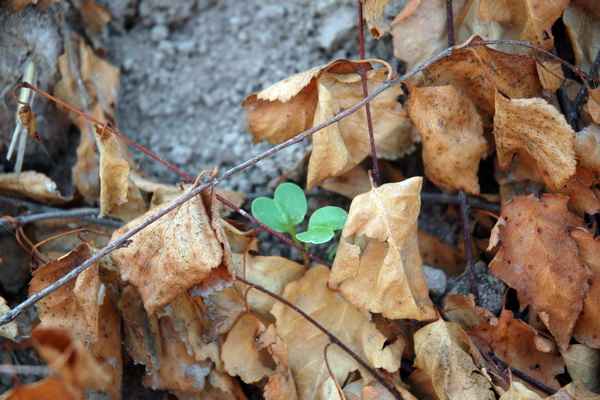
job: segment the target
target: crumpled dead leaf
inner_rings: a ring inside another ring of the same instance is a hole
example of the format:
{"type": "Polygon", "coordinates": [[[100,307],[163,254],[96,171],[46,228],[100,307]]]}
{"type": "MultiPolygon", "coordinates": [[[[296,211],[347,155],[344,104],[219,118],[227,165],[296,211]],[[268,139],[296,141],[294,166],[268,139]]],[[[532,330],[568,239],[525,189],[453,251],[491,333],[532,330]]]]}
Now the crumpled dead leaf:
{"type": "Polygon", "coordinates": [[[419,251],[424,264],[442,269],[449,275],[456,276],[464,271],[464,257],[458,248],[445,242],[438,237],[430,234],[420,229],[418,233],[419,251]]]}
{"type": "MultiPolygon", "coordinates": [[[[109,295],[109,289],[102,281],[98,265],[94,265],[83,272],[74,280],[65,285],[37,303],[37,310],[41,323],[37,328],[64,329],[76,340],[85,345],[110,376],[110,384],[104,388],[114,400],[120,398],[122,368],[121,348],[120,350],[121,336],[120,318],[115,307],[109,295]]],[[[31,280],[29,290],[30,295],[38,292],[54,282],[91,256],[91,249],[88,244],[82,243],[69,253],[36,269],[31,280]]]]}
{"type": "MultiPolygon", "coordinates": [[[[65,52],[58,58],[58,68],[62,78],[55,86],[54,92],[57,97],[86,112],[102,123],[108,123],[112,121],[118,96],[120,74],[119,69],[97,56],[91,48],[82,39],[77,37],[74,46],[67,46],[65,52]],[[71,64],[80,65],[79,72],[71,69],[71,64]],[[74,48],[74,54],[69,53],[69,48],[74,48]],[[81,80],[83,85],[77,84],[81,80]]],[[[75,114],[70,114],[71,119],[81,132],[81,138],[77,151],[77,160],[72,170],[74,185],[87,201],[92,203],[97,200],[100,193],[99,169],[94,129],[90,122],[75,114]]]]}
{"type": "Polygon", "coordinates": [[[501,217],[503,222],[499,225],[500,248],[490,264],[491,272],[517,291],[521,308],[530,305],[540,317],[556,340],[561,349],[567,348],[578,316],[583,307],[583,300],[588,290],[589,272],[580,260],[576,243],[568,234],[568,229],[582,225],[583,221],[567,210],[567,196],[545,194],[539,200],[532,196],[520,196],[503,206],[501,217]]]}
{"type": "Polygon", "coordinates": [[[600,396],[596,393],[590,392],[583,385],[573,382],[563,387],[556,393],[550,396],[545,400],[599,400],[600,396]]]}
{"type": "Polygon", "coordinates": [[[508,169],[512,163],[514,154],[518,153],[535,160],[538,172],[547,186],[553,190],[558,190],[575,174],[576,164],[574,145],[575,141],[575,133],[563,116],[558,110],[541,98],[521,99],[507,99],[502,95],[496,92],[496,113],[494,117],[494,134],[496,142],[497,154],[499,164],[502,169],[508,169]]]}
{"type": "Polygon", "coordinates": [[[348,198],[352,199],[358,195],[367,192],[371,189],[371,183],[367,171],[360,165],[353,168],[344,174],[330,178],[321,183],[321,187],[326,190],[340,194],[348,198]]]}
{"type": "Polygon", "coordinates": [[[591,273],[591,280],[590,287],[583,301],[583,308],[574,328],[573,335],[578,341],[596,349],[600,349],[600,310],[598,306],[600,303],[600,240],[591,233],[581,228],[573,230],[570,234],[577,244],[582,261],[589,269],[591,273]]]}
{"type": "MultiPolygon", "coordinates": [[[[4,325],[0,326],[0,336],[14,341],[18,333],[18,329],[16,321],[12,321],[4,325]]],[[[0,317],[11,310],[10,309],[7,304],[4,298],[0,295],[0,317]]]]}
{"type": "Polygon", "coordinates": [[[51,204],[63,204],[71,200],[71,198],[63,196],[59,191],[55,182],[42,173],[31,171],[25,171],[20,173],[8,173],[0,174],[0,193],[7,193],[14,195],[31,199],[39,202],[51,204]]]}
{"type": "MultiPolygon", "coordinates": [[[[208,289],[231,279],[229,269],[231,264],[228,244],[214,203],[206,193],[193,198],[136,235],[127,247],[118,249],[111,256],[118,266],[123,280],[132,284],[138,289],[149,315],[169,303],[179,295],[192,287],[198,287],[208,289]]],[[[113,239],[118,237],[133,226],[137,225],[148,216],[144,214],[113,233],[113,239]]]]}
{"type": "MultiPolygon", "coordinates": [[[[484,125],[488,124],[495,112],[495,90],[514,98],[526,98],[540,95],[542,90],[537,74],[536,63],[530,56],[506,53],[484,46],[477,46],[472,48],[457,49],[450,56],[439,61],[432,65],[424,71],[425,79],[423,83],[426,86],[433,86],[452,85],[468,96],[481,113],[484,120],[484,125]]],[[[475,37],[471,41],[475,43],[481,38],[475,37]]]]}
{"type": "Polygon", "coordinates": [[[351,205],[347,221],[343,230],[329,281],[331,287],[339,290],[346,299],[360,309],[374,313],[381,313],[384,317],[393,319],[408,318],[420,320],[434,320],[437,316],[428,294],[428,289],[422,270],[422,264],[418,247],[417,220],[420,209],[420,194],[423,178],[415,177],[400,182],[386,184],[356,197],[351,205]]]}
{"type": "Polygon", "coordinates": [[[464,296],[459,294],[449,293],[444,298],[443,316],[449,321],[458,323],[464,329],[468,331],[479,325],[488,323],[495,324],[495,317],[489,310],[476,306],[473,295],[464,296]]]}
{"type": "Polygon", "coordinates": [[[480,160],[486,155],[488,148],[487,143],[483,135],[483,127],[481,119],[475,107],[469,98],[452,86],[414,88],[411,92],[408,109],[410,117],[421,135],[423,146],[423,160],[427,177],[438,186],[449,191],[464,190],[473,194],[479,194],[478,172],[480,160]]]}
{"type": "Polygon", "coordinates": [[[577,132],[575,140],[575,150],[578,161],[581,166],[588,168],[596,172],[600,173],[600,126],[592,124],[577,132]]]}
{"type": "Polygon", "coordinates": [[[427,325],[416,332],[414,336],[416,358],[415,359],[415,367],[423,371],[432,381],[435,393],[440,400],[455,399],[470,399],[474,400],[495,399],[491,383],[478,369],[474,362],[470,353],[473,346],[469,338],[459,325],[451,322],[440,320],[427,325]]]}
{"type": "Polygon", "coordinates": [[[583,386],[590,391],[598,393],[600,389],[600,350],[590,348],[582,344],[572,344],[567,350],[562,353],[566,364],[567,369],[573,381],[583,386]]]}
{"type": "Polygon", "coordinates": [[[83,400],[83,394],[78,392],[75,393],[68,387],[64,381],[59,378],[52,377],[48,377],[30,384],[16,386],[9,391],[0,395],[0,400],[54,400],[58,399],[65,400],[83,400]]]}
{"type": "MultiPolygon", "coordinates": [[[[389,0],[363,0],[362,3],[364,19],[372,36],[377,39],[381,38],[386,33],[389,31],[389,25],[383,18],[385,8],[389,2],[389,0]]],[[[410,4],[418,3],[418,1],[411,1],[410,4]]]]}
{"type": "Polygon", "coordinates": [[[536,65],[537,70],[540,82],[543,88],[548,91],[554,92],[560,88],[565,79],[564,74],[562,70],[562,65],[560,62],[553,60],[547,60],[545,61],[538,61],[536,65]]]}
{"type": "Polygon", "coordinates": [[[598,190],[598,184],[600,184],[600,173],[584,168],[578,166],[576,172],[559,192],[569,196],[569,201],[568,205],[570,210],[572,210],[582,217],[585,213],[593,215],[600,211],[600,190],[598,190]]]}
{"type": "Polygon", "coordinates": [[[590,68],[596,56],[600,50],[600,16],[596,16],[585,9],[573,3],[564,11],[563,20],[572,45],[576,63],[577,66],[583,69],[586,73],[590,71],[590,68]]]}
{"type": "Polygon", "coordinates": [[[276,365],[276,369],[274,373],[270,375],[267,383],[264,387],[264,393],[265,400],[297,400],[298,397],[295,382],[289,367],[287,347],[281,338],[276,333],[275,325],[271,324],[264,332],[259,339],[261,346],[266,347],[276,365]]]}
{"type": "Polygon", "coordinates": [[[556,389],[560,388],[560,384],[556,379],[556,375],[563,373],[565,366],[560,354],[555,347],[549,353],[545,347],[540,349],[539,341],[548,341],[538,334],[536,330],[522,321],[514,318],[512,312],[504,309],[499,318],[484,322],[470,330],[469,333],[482,348],[495,353],[498,357],[509,365],[522,371],[529,376],[543,383],[549,387],[556,389]]]}
{"type": "MultiPolygon", "coordinates": [[[[363,94],[360,76],[357,72],[358,68],[367,67],[368,89],[370,93],[392,75],[392,69],[386,62],[379,60],[357,62],[338,60],[292,76],[246,98],[243,105],[247,113],[249,128],[256,140],[267,140],[272,143],[279,143],[304,130],[328,120],[336,114],[362,100],[363,94]],[[370,69],[378,65],[383,67],[378,69],[370,69]]],[[[344,174],[365,159],[369,153],[369,139],[365,112],[364,108],[313,135],[313,147],[308,168],[307,187],[312,188],[326,179],[344,174]]],[[[405,111],[396,100],[403,90],[398,86],[394,86],[380,95],[370,103],[376,147],[379,156],[388,159],[395,159],[409,151],[413,143],[413,129],[405,111]]]]}
{"type": "MultiPolygon", "coordinates": [[[[386,339],[364,313],[355,308],[336,292],[328,288],[329,270],[323,266],[312,266],[303,277],[288,284],[283,293],[284,298],[314,318],[373,367],[382,368],[389,372],[395,372],[400,365],[401,350],[392,345],[384,346],[386,339]]],[[[328,337],[291,309],[280,303],[273,305],[272,313],[276,319],[276,331],[288,348],[289,365],[296,383],[299,399],[323,399],[324,384],[329,377],[323,356],[324,348],[329,342],[328,337]]],[[[343,382],[351,371],[359,369],[358,364],[337,346],[331,346],[328,350],[328,361],[337,382],[343,382]]]]}
{"type": "Polygon", "coordinates": [[[501,395],[500,400],[542,400],[542,398],[535,392],[529,389],[523,384],[517,381],[513,381],[510,385],[509,390],[501,395]]]}
{"type": "Polygon", "coordinates": [[[265,331],[266,327],[258,318],[250,313],[246,313],[239,318],[236,323],[227,335],[221,349],[221,355],[224,365],[225,371],[232,376],[239,376],[246,383],[254,383],[272,374],[274,370],[267,365],[268,355],[264,354],[261,355],[261,350],[266,353],[266,349],[260,349],[257,340],[261,334],[265,331]]]}

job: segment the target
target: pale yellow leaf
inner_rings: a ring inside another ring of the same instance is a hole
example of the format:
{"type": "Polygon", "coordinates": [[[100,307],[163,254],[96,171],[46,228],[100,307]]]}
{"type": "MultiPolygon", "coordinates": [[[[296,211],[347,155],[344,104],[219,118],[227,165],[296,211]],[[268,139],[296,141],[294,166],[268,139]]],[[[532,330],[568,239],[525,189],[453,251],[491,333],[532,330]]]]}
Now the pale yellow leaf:
{"type": "Polygon", "coordinates": [[[535,392],[529,389],[521,383],[517,381],[512,381],[508,391],[507,391],[501,395],[500,400],[542,400],[542,398],[535,392]]]}
{"type": "Polygon", "coordinates": [[[24,171],[19,174],[15,173],[8,173],[0,174],[0,193],[6,193],[20,197],[28,198],[39,202],[53,204],[62,204],[72,200],[62,195],[59,191],[55,182],[42,173],[31,171],[24,171]]]}

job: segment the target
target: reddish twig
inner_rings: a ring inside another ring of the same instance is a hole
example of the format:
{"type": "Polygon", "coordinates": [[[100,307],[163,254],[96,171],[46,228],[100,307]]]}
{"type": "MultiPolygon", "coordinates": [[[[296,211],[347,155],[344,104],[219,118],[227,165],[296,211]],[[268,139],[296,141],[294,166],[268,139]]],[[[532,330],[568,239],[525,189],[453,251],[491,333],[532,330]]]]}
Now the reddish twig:
{"type": "MultiPolygon", "coordinates": [[[[129,240],[139,232],[199,194],[204,190],[218,184],[222,181],[253,166],[261,160],[270,157],[285,148],[298,143],[322,129],[335,123],[352,114],[383,92],[389,88],[414,76],[435,63],[449,56],[454,50],[468,46],[474,47],[489,44],[499,44],[516,45],[537,49],[537,47],[525,42],[505,40],[490,40],[468,45],[446,48],[402,76],[386,81],[379,86],[368,96],[324,122],[312,127],[281,143],[229,169],[220,177],[213,178],[208,181],[193,188],[176,198],[165,207],[150,215],[140,223],[126,231],[119,237],[113,240],[89,258],[52,284],[31,296],[0,317],[0,326],[12,321],[27,308],[31,306],[72,280],[79,274],[113,251],[129,243],[129,240]]],[[[75,113],[102,126],[103,122],[97,120],[74,108],[75,113]]],[[[27,84],[21,84],[16,87],[28,87],[39,93],[40,91],[37,87],[27,84]]],[[[55,98],[58,103],[63,105],[67,108],[72,108],[67,103],[55,98]]],[[[542,49],[538,49],[542,52],[547,52],[542,49]]],[[[51,96],[44,93],[45,97],[51,96]]]]}
{"type": "MultiPolygon", "coordinates": [[[[373,170],[373,180],[376,186],[381,185],[381,175],[377,155],[370,105],[367,101],[365,105],[365,109],[368,132],[373,170]]],[[[364,19],[363,14],[363,7],[362,0],[357,0],[358,28],[359,58],[362,60],[366,59],[365,48],[364,19]]],[[[365,69],[361,63],[357,68],[360,76],[363,94],[364,98],[368,98],[368,84],[365,69]]]]}
{"type": "Polygon", "coordinates": [[[453,0],[446,0],[447,22],[447,32],[448,30],[447,39],[448,47],[453,47],[455,44],[454,20],[453,13],[453,0]]]}
{"type": "Polygon", "coordinates": [[[299,308],[284,298],[260,286],[250,282],[236,275],[236,279],[245,284],[271,297],[290,308],[307,320],[311,324],[318,329],[329,338],[330,342],[338,346],[351,357],[363,368],[367,371],[381,384],[397,399],[404,399],[398,391],[391,382],[390,382],[381,375],[372,367],[368,364],[358,355],[319,322],[299,308]]]}

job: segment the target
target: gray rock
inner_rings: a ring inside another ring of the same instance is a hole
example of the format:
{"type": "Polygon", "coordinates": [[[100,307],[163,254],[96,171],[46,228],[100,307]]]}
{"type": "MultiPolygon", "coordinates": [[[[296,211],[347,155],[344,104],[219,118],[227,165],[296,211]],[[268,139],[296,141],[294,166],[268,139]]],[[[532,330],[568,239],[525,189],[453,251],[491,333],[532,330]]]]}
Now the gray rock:
{"type": "MultiPolygon", "coordinates": [[[[478,300],[478,305],[487,309],[497,315],[502,309],[504,301],[504,296],[507,286],[501,281],[490,273],[486,264],[480,261],[476,263],[474,267],[476,297],[478,300]]],[[[461,275],[455,278],[451,278],[449,285],[450,288],[449,293],[453,293],[466,294],[471,293],[470,277],[467,271],[461,275]]]]}
{"type": "Polygon", "coordinates": [[[447,286],[447,280],[446,273],[439,269],[431,267],[427,265],[423,265],[423,271],[430,293],[434,297],[439,297],[443,296],[446,290],[447,286]]]}
{"type": "Polygon", "coordinates": [[[328,51],[333,51],[340,47],[345,42],[351,41],[355,43],[356,39],[354,34],[357,22],[356,9],[351,7],[342,7],[337,9],[332,13],[326,16],[322,22],[319,33],[318,40],[320,47],[328,51]]]}

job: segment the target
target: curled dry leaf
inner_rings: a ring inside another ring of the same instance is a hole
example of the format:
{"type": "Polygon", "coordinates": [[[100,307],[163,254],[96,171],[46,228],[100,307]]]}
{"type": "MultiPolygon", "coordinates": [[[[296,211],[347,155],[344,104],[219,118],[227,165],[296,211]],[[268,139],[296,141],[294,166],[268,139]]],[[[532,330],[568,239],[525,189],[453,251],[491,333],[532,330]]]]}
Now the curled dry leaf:
{"type": "MultiPolygon", "coordinates": [[[[97,56],[91,48],[82,39],[77,37],[74,46],[65,46],[65,53],[58,58],[58,68],[62,78],[55,86],[55,95],[59,98],[84,111],[89,113],[96,119],[103,123],[111,123],[118,95],[120,74],[119,69],[97,56]],[[71,65],[80,65],[79,72],[71,69],[71,65]],[[83,86],[77,83],[83,81],[83,86]]],[[[100,194],[100,186],[94,129],[91,123],[76,114],[70,114],[71,119],[81,132],[81,138],[77,151],[77,161],[72,170],[74,185],[88,202],[95,202],[100,194]]]]}
{"type": "Polygon", "coordinates": [[[181,294],[169,305],[153,315],[148,315],[137,291],[131,285],[123,289],[120,306],[124,322],[125,347],[135,363],[145,365],[146,373],[144,385],[153,389],[161,389],[196,394],[203,392],[207,387],[207,381],[213,367],[211,361],[220,362],[216,344],[205,343],[202,339],[205,322],[200,319],[202,312],[197,303],[186,293],[181,294]]]}
{"type": "Polygon", "coordinates": [[[239,376],[246,383],[254,383],[270,375],[274,372],[266,363],[267,358],[266,349],[260,349],[257,342],[258,337],[266,330],[265,326],[257,317],[250,313],[246,313],[239,318],[236,323],[227,335],[221,349],[221,355],[224,365],[225,371],[232,376],[239,376]]]}
{"type": "Polygon", "coordinates": [[[428,294],[428,289],[422,270],[422,263],[418,247],[417,220],[420,209],[420,194],[423,178],[415,177],[402,182],[386,184],[356,197],[351,205],[347,221],[343,230],[329,281],[332,288],[337,288],[346,299],[360,309],[374,313],[381,313],[384,317],[393,319],[408,318],[420,320],[432,320],[437,316],[428,294]]]}
{"type": "MultiPolygon", "coordinates": [[[[77,341],[83,343],[96,358],[110,376],[110,385],[104,387],[114,400],[120,398],[122,367],[122,361],[120,348],[121,338],[120,318],[114,305],[109,295],[109,289],[101,280],[99,267],[95,265],[83,272],[74,280],[65,285],[37,303],[37,311],[41,323],[38,328],[59,329],[64,329],[77,341]]],[[[53,283],[91,256],[91,248],[86,244],[81,244],[73,250],[60,258],[38,268],[33,274],[29,289],[29,295],[36,293],[53,283]]]]}
{"type": "Polygon", "coordinates": [[[464,329],[468,331],[479,325],[487,323],[495,323],[495,317],[489,310],[476,306],[473,295],[464,296],[464,295],[450,293],[444,297],[444,302],[443,315],[449,321],[458,323],[464,329]]]}
{"type": "MultiPolygon", "coordinates": [[[[230,279],[229,269],[230,263],[229,248],[221,225],[221,221],[209,196],[204,193],[187,202],[136,235],[127,247],[116,250],[112,256],[119,268],[123,280],[132,284],[138,289],[149,314],[153,314],[158,308],[163,307],[185,291],[195,286],[205,289],[209,289],[230,279]]],[[[113,233],[113,238],[120,236],[132,226],[136,226],[147,217],[144,214],[113,233]]]]}
{"type": "Polygon", "coordinates": [[[563,20],[567,30],[575,56],[576,64],[586,72],[589,72],[592,64],[596,56],[600,50],[600,16],[595,15],[584,8],[572,3],[565,11],[563,16],[563,20]]]}
{"type": "Polygon", "coordinates": [[[298,397],[295,382],[289,367],[288,356],[288,351],[286,346],[282,339],[276,333],[275,325],[271,324],[264,332],[259,339],[261,346],[266,347],[271,355],[276,365],[276,369],[274,373],[270,375],[267,384],[265,385],[263,394],[266,400],[297,400],[298,397]]]}
{"type": "Polygon", "coordinates": [[[581,344],[572,344],[567,350],[562,353],[566,364],[567,369],[573,381],[583,386],[590,391],[597,393],[600,389],[600,350],[590,348],[581,344]]]}
{"type": "MultiPolygon", "coordinates": [[[[18,328],[15,320],[6,324],[0,327],[0,336],[11,340],[15,340],[15,339],[18,334],[18,328]]],[[[0,317],[11,310],[10,309],[7,304],[4,298],[0,295],[0,317]]]]}
{"type": "Polygon", "coordinates": [[[494,117],[494,134],[496,142],[498,161],[501,169],[508,169],[511,165],[514,154],[520,153],[535,160],[538,172],[547,186],[553,190],[559,190],[575,173],[576,163],[574,146],[575,140],[575,133],[560,112],[546,101],[540,98],[524,99],[506,99],[501,93],[496,93],[496,113],[494,117]]]}
{"type": "Polygon", "coordinates": [[[4,394],[0,395],[0,400],[54,400],[58,399],[65,400],[81,400],[84,398],[82,393],[78,391],[73,392],[62,379],[53,377],[48,377],[39,381],[29,384],[17,386],[4,394]]]}
{"type": "Polygon", "coordinates": [[[431,379],[435,393],[440,400],[461,399],[470,399],[474,400],[495,399],[491,383],[478,369],[474,362],[470,353],[472,346],[468,337],[459,325],[451,322],[446,322],[441,319],[425,326],[415,333],[414,338],[416,356],[415,361],[415,367],[421,370],[431,379]]]}
{"type": "MultiPolygon", "coordinates": [[[[390,0],[364,0],[362,3],[364,19],[372,36],[377,39],[381,38],[389,29],[389,25],[384,18],[384,10],[390,0]]],[[[410,3],[419,3],[414,1],[413,1],[410,3]]]]}
{"type": "Polygon", "coordinates": [[[7,193],[21,197],[25,197],[39,202],[53,204],[64,204],[72,199],[63,196],[59,191],[55,182],[42,173],[31,171],[26,171],[19,173],[8,173],[0,174],[0,193],[7,193]]]}
{"type": "Polygon", "coordinates": [[[560,62],[552,60],[546,61],[537,61],[536,66],[537,70],[539,79],[542,86],[546,91],[554,92],[559,89],[565,79],[564,74],[562,70],[562,65],[560,62]]]}
{"type": "Polygon", "coordinates": [[[509,388],[510,389],[501,395],[500,400],[542,400],[542,398],[535,392],[529,389],[523,384],[517,381],[512,381],[509,388]]]}
{"type": "MultiPolygon", "coordinates": [[[[350,348],[371,366],[393,372],[399,369],[401,352],[393,345],[385,346],[386,339],[364,313],[353,306],[337,293],[328,288],[329,270],[323,266],[314,266],[308,270],[303,277],[287,285],[283,294],[284,298],[315,319],[350,348]]],[[[276,331],[288,348],[289,366],[296,383],[299,399],[317,399],[322,398],[326,380],[330,377],[323,356],[325,347],[329,341],[328,337],[291,309],[280,303],[273,305],[272,313],[276,319],[276,331]]],[[[328,361],[337,382],[343,382],[349,373],[358,369],[358,364],[348,355],[336,346],[330,346],[328,353],[328,361]]],[[[363,378],[371,378],[363,373],[363,378]]]]}
{"type": "Polygon", "coordinates": [[[557,392],[551,396],[547,397],[547,400],[599,400],[600,396],[596,393],[591,392],[585,388],[582,384],[572,382],[567,385],[563,387],[557,392]]]}
{"type": "Polygon", "coordinates": [[[410,117],[421,135],[423,146],[423,160],[427,177],[437,185],[447,190],[464,190],[473,194],[479,194],[478,171],[480,161],[485,155],[488,149],[487,143],[483,135],[483,127],[481,119],[475,107],[469,98],[452,86],[414,88],[412,89],[408,108],[410,117]]]}
{"type": "Polygon", "coordinates": [[[348,198],[352,199],[358,195],[367,192],[371,189],[371,183],[367,171],[360,165],[353,168],[347,172],[341,175],[327,179],[321,185],[322,188],[342,195],[348,198]]]}
{"type": "Polygon", "coordinates": [[[570,210],[572,210],[582,217],[585,213],[593,215],[600,211],[600,191],[597,189],[600,182],[600,173],[581,167],[577,167],[576,172],[559,192],[569,196],[569,201],[568,205],[570,210]]]}
{"type": "Polygon", "coordinates": [[[540,200],[530,195],[517,197],[503,207],[501,215],[505,223],[499,227],[500,249],[490,264],[491,272],[517,291],[521,308],[531,305],[556,340],[561,349],[567,348],[577,319],[583,307],[583,300],[588,290],[589,273],[586,267],[580,260],[576,242],[569,235],[567,230],[581,225],[583,221],[567,210],[567,196],[545,194],[540,200]]]}
{"type": "MultiPolygon", "coordinates": [[[[104,366],[99,364],[93,354],[86,349],[81,343],[76,340],[64,329],[38,327],[32,331],[33,344],[35,348],[51,369],[55,371],[73,393],[82,393],[85,389],[107,390],[112,383],[110,374],[106,371],[104,366]]],[[[120,398],[118,391],[115,398],[120,398]]]]}
{"type": "MultiPolygon", "coordinates": [[[[372,91],[390,77],[392,70],[388,64],[380,60],[357,62],[338,60],[321,67],[317,67],[290,77],[246,98],[243,105],[248,115],[249,128],[256,141],[265,139],[273,143],[279,143],[306,129],[323,122],[356,103],[363,98],[361,79],[357,72],[359,68],[369,69],[367,73],[368,91],[372,91]],[[383,67],[375,70],[371,68],[378,65],[383,67]]],[[[320,131],[313,136],[313,146],[308,169],[307,186],[311,188],[329,178],[340,175],[352,169],[369,155],[369,141],[365,110],[361,109],[343,120],[320,131]]],[[[398,86],[394,86],[370,102],[374,133],[378,153],[382,158],[394,159],[404,154],[412,148],[413,140],[413,128],[402,106],[396,100],[403,90],[398,86]]]]}
{"type": "Polygon", "coordinates": [[[520,320],[514,318],[512,312],[504,309],[499,318],[484,322],[470,330],[469,333],[480,346],[487,351],[493,352],[501,359],[509,365],[522,371],[526,374],[552,388],[558,389],[560,385],[556,379],[556,375],[563,373],[565,366],[560,354],[555,347],[548,352],[539,350],[537,343],[541,338],[535,329],[520,320]]]}
{"type": "Polygon", "coordinates": [[[422,230],[418,230],[418,237],[419,251],[424,264],[442,269],[449,275],[456,276],[464,271],[464,257],[459,249],[443,241],[439,237],[430,234],[422,230]]]}
{"type": "Polygon", "coordinates": [[[600,240],[591,233],[586,230],[580,228],[572,231],[571,236],[577,244],[582,261],[589,269],[591,273],[591,281],[589,290],[584,298],[582,311],[576,323],[573,334],[578,341],[596,349],[600,349],[600,310],[598,306],[600,302],[600,240]]]}
{"type": "Polygon", "coordinates": [[[588,168],[600,174],[600,126],[596,125],[590,125],[578,132],[577,132],[575,140],[575,150],[578,161],[581,166],[588,168]]]}
{"type": "MultiPolygon", "coordinates": [[[[505,53],[485,46],[476,46],[478,47],[459,49],[453,52],[450,56],[439,61],[424,71],[425,78],[424,85],[432,86],[452,85],[467,95],[482,114],[485,124],[495,114],[495,101],[494,94],[496,90],[513,98],[523,98],[536,96],[540,94],[542,89],[537,75],[536,62],[530,57],[523,55],[505,53]]],[[[475,37],[472,41],[476,43],[480,38],[475,37]]]]}

